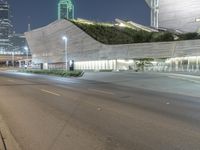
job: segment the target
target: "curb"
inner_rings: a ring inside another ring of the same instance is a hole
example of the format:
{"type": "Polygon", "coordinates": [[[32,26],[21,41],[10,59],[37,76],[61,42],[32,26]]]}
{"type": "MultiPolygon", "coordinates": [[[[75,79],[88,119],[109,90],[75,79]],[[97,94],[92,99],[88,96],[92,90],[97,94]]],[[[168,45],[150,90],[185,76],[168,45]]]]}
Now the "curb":
{"type": "Polygon", "coordinates": [[[0,150],[7,150],[7,148],[5,144],[3,136],[1,132],[0,133],[0,150]]]}
{"type": "Polygon", "coordinates": [[[0,117],[0,150],[21,150],[20,146],[19,145],[16,141],[15,139],[12,135],[9,129],[5,123],[1,115],[0,117]]]}

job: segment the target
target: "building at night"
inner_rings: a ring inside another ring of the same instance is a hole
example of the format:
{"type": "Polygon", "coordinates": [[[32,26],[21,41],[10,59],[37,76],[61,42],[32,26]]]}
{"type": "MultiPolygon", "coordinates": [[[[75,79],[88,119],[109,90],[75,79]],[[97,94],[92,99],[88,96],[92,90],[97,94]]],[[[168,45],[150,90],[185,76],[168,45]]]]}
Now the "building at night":
{"type": "Polygon", "coordinates": [[[0,3],[0,54],[6,54],[10,49],[12,45],[11,45],[10,41],[10,37],[12,33],[12,27],[10,19],[10,7],[6,0],[1,0],[0,3]]]}
{"type": "Polygon", "coordinates": [[[74,19],[74,5],[73,0],[59,0],[58,7],[58,19],[74,19]]]}
{"type": "MultiPolygon", "coordinates": [[[[64,20],[58,20],[46,26],[25,33],[28,44],[32,54],[33,67],[47,69],[64,69],[68,65],[73,63],[76,70],[135,70],[144,63],[143,69],[149,71],[200,71],[200,39],[192,40],[184,40],[155,42],[133,43],[126,44],[127,40],[131,39],[128,35],[132,32],[137,32],[141,33],[145,31],[146,34],[152,34],[151,29],[131,22],[128,22],[117,19],[115,24],[103,23],[98,23],[102,28],[96,28],[95,33],[93,29],[99,25],[95,22],[84,20],[75,20],[71,21],[62,19],[64,20]],[[109,44],[110,40],[114,40],[113,43],[109,44]],[[119,34],[123,38],[117,38],[119,34]],[[148,60],[146,64],[142,61],[148,60]],[[87,30],[83,31],[85,27],[87,30]],[[129,33],[123,33],[127,31],[129,33]],[[89,27],[93,26],[93,28],[89,27]],[[120,40],[124,39],[124,41],[120,40]]],[[[154,34],[163,34],[159,32],[154,34]]]]}
{"type": "MultiPolygon", "coordinates": [[[[26,39],[24,35],[25,34],[18,34],[14,33],[10,38],[10,42],[12,45],[11,52],[15,52],[16,55],[27,55],[27,50],[24,48],[28,46],[27,45],[26,39]]],[[[30,56],[30,52],[28,52],[29,54],[30,56]]]]}
{"type": "Polygon", "coordinates": [[[151,26],[157,28],[163,28],[176,30],[182,32],[200,32],[200,0],[145,0],[150,8],[151,10],[151,26]]]}
{"type": "Polygon", "coordinates": [[[17,64],[17,61],[22,59],[26,59],[28,54],[30,57],[30,53],[28,48],[27,47],[27,43],[24,34],[16,34],[13,30],[13,26],[11,22],[11,15],[10,6],[7,1],[8,0],[0,0],[0,66],[7,66],[17,64]]]}

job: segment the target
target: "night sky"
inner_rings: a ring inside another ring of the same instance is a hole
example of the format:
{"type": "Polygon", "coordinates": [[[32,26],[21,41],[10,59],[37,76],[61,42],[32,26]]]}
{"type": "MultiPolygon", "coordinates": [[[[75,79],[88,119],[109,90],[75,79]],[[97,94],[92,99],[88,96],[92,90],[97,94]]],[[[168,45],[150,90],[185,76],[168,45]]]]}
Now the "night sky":
{"type": "MultiPolygon", "coordinates": [[[[75,18],[83,18],[98,21],[114,22],[114,19],[117,18],[127,20],[131,20],[145,25],[149,25],[150,19],[150,13],[148,8],[144,0],[75,0],[75,18]]],[[[51,22],[57,19],[57,4],[58,0],[7,0],[11,6],[12,14],[12,20],[14,28],[17,33],[22,33],[28,29],[27,25],[30,21],[32,29],[40,27],[46,25],[51,22]]]]}

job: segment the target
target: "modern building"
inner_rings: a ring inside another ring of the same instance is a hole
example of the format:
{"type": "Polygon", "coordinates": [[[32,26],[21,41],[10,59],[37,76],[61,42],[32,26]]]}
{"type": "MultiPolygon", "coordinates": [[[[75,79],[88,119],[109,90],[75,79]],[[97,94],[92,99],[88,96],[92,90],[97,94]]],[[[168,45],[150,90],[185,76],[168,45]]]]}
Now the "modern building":
{"type": "Polygon", "coordinates": [[[176,30],[184,32],[199,32],[200,30],[200,0],[145,0],[150,8],[151,8],[151,26],[157,28],[163,28],[176,30]]]}
{"type": "Polygon", "coordinates": [[[10,38],[10,42],[12,45],[12,49],[11,53],[15,52],[13,53],[20,55],[27,55],[27,52],[30,56],[30,52],[26,50],[25,46],[26,48],[27,46],[27,42],[25,37],[24,34],[18,34],[14,33],[10,38]]]}
{"type": "Polygon", "coordinates": [[[10,37],[12,33],[12,27],[10,19],[10,7],[6,0],[1,0],[0,3],[0,54],[6,54],[10,49],[12,45],[11,45],[10,41],[10,37]]]}
{"type": "MultiPolygon", "coordinates": [[[[74,63],[75,69],[86,70],[133,70],[137,69],[143,62],[147,62],[143,68],[144,70],[165,71],[199,71],[200,67],[199,65],[200,61],[200,40],[196,40],[164,42],[139,43],[127,44],[113,44],[111,45],[100,42],[84,31],[78,26],[73,22],[66,20],[58,20],[44,27],[25,33],[26,38],[32,54],[32,58],[33,66],[36,68],[50,69],[55,68],[66,68],[66,65],[70,64],[66,62],[74,63]]],[[[86,25],[85,26],[94,24],[93,22],[83,21],[86,25]]],[[[120,20],[119,29],[121,31],[124,25],[120,20]]],[[[106,26],[112,26],[110,23],[106,26]]],[[[117,25],[115,23],[112,28],[117,25]]]]}
{"type": "Polygon", "coordinates": [[[74,19],[74,5],[73,0],[59,0],[58,7],[58,19],[74,19]]]}
{"type": "Polygon", "coordinates": [[[9,50],[0,54],[0,67],[3,66],[13,66],[14,62],[16,67],[17,65],[18,67],[18,61],[20,61],[24,64],[25,61],[30,61],[31,55],[29,50],[27,46],[26,38],[25,38],[24,34],[18,34],[14,33],[9,37],[9,41],[10,47],[9,45],[9,50]]]}
{"type": "Polygon", "coordinates": [[[17,62],[18,60],[27,59],[27,55],[30,56],[30,51],[26,50],[28,49],[24,47],[28,46],[27,45],[26,39],[24,35],[25,34],[17,34],[13,31],[13,27],[11,23],[10,6],[6,0],[0,0],[0,66],[17,64],[17,62]]]}

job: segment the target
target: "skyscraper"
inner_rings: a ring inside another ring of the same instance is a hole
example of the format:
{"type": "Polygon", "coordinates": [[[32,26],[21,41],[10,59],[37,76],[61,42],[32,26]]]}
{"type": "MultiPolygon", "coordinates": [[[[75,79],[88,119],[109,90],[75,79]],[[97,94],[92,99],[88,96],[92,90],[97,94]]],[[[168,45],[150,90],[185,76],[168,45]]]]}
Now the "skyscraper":
{"type": "Polygon", "coordinates": [[[151,9],[151,26],[157,28],[158,28],[159,25],[158,24],[159,10],[159,0],[145,0],[151,9]]]}
{"type": "Polygon", "coordinates": [[[10,43],[9,37],[10,37],[12,29],[12,27],[10,19],[10,7],[6,0],[0,0],[0,53],[3,54],[1,53],[6,53],[12,45],[10,43]]]}
{"type": "Polygon", "coordinates": [[[74,19],[74,7],[73,0],[59,0],[58,7],[58,19],[74,19]]]}
{"type": "Polygon", "coordinates": [[[151,10],[151,26],[155,27],[156,28],[163,28],[172,29],[184,32],[198,32],[200,28],[200,0],[145,0],[149,6],[151,10]]]}

